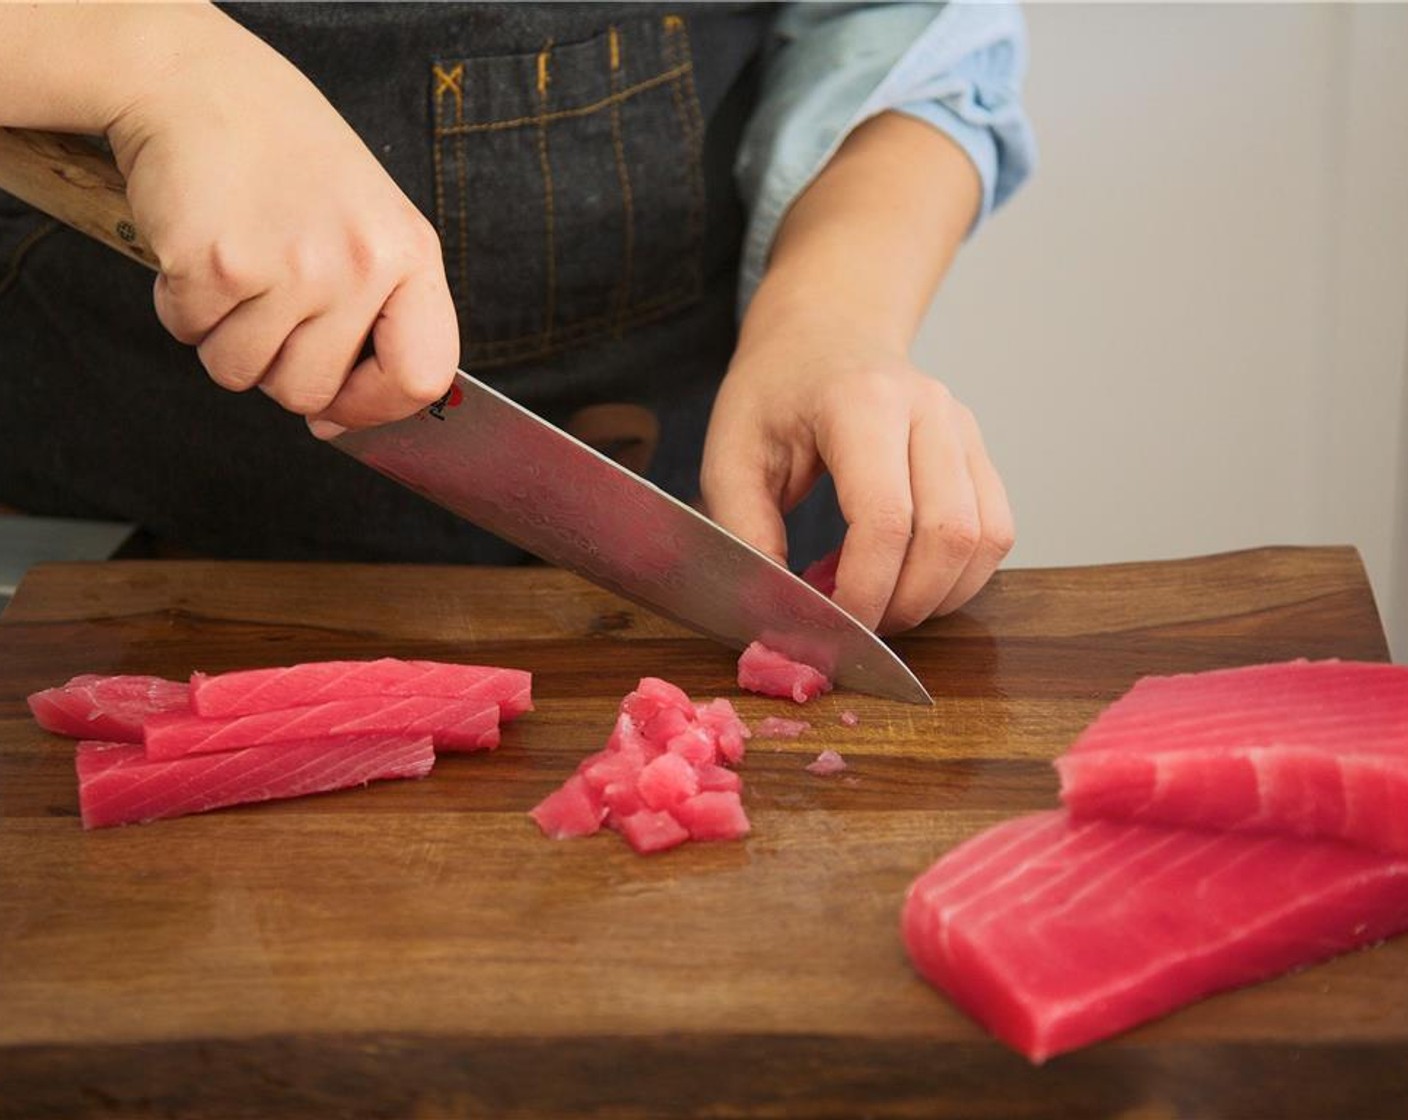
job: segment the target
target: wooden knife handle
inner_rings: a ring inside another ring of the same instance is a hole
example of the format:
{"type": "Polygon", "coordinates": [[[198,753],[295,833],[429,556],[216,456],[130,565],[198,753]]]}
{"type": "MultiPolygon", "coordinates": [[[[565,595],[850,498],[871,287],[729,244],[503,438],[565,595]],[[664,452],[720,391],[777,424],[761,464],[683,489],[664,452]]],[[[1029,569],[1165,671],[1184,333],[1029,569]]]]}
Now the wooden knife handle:
{"type": "Polygon", "coordinates": [[[92,238],[157,271],[158,259],[135,224],[125,193],[125,181],[110,156],[86,138],[68,134],[0,127],[0,188],[92,238]]]}

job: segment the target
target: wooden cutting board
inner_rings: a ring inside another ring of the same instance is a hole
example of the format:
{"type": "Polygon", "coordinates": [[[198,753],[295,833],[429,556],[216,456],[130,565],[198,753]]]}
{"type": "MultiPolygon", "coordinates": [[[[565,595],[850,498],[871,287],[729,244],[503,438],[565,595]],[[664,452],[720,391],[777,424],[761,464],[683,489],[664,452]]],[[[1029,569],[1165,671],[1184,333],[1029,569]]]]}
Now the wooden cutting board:
{"type": "Polygon", "coordinates": [[[932,711],[843,692],[798,709],[748,695],[737,702],[746,718],[803,714],[814,728],[798,742],[754,742],[744,765],[751,837],[639,859],[611,835],[560,844],[543,839],[524,813],[606,738],[617,702],[643,674],[664,675],[698,697],[737,696],[732,654],[555,570],[151,562],[48,566],[31,571],[0,623],[0,1115],[518,1117],[702,1115],[830,1116],[1377,1116],[1408,1099],[1408,938],[1204,1003],[1037,1069],[991,1040],[908,968],[896,927],[905,886],[938,856],[984,826],[1057,803],[1051,758],[1138,676],[1300,657],[1388,658],[1382,628],[1357,553],[1342,549],[1268,549],[1178,562],[1002,573],[966,613],[930,623],[895,644],[937,699],[932,711]],[[497,753],[441,758],[430,778],[91,834],[79,828],[71,743],[40,731],[27,717],[24,695],[82,672],[161,674],[384,655],[499,663],[532,670],[538,709],[509,728],[497,753]],[[852,768],[825,780],[802,769],[826,745],[842,750],[852,768]]]}

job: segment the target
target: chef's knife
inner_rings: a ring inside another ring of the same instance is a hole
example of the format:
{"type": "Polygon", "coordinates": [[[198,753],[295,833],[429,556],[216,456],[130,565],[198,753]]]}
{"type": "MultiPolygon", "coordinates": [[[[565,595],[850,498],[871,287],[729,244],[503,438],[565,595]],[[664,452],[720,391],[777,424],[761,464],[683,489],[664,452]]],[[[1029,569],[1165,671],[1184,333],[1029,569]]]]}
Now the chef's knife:
{"type": "MultiPolygon", "coordinates": [[[[904,663],[875,635],[801,579],[683,503],[460,370],[443,398],[406,420],[340,435],[331,444],[443,507],[547,561],[738,650],[756,640],[793,658],[818,666],[837,681],[858,690],[919,704],[933,701],[904,663]]],[[[121,176],[107,155],[82,138],[0,128],[0,187],[151,268],[157,260],[132,219],[121,176]]]]}

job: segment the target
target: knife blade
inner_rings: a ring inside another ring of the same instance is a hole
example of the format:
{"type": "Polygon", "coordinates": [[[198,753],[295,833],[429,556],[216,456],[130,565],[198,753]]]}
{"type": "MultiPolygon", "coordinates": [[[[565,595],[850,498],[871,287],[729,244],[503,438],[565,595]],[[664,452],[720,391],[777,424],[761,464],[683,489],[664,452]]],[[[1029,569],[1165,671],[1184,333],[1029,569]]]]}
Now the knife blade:
{"type": "Polygon", "coordinates": [[[756,640],[796,660],[814,665],[848,688],[914,703],[933,703],[926,689],[887,645],[824,595],[774,561],[684,503],[460,370],[448,392],[437,402],[406,420],[346,433],[331,440],[332,445],[437,504],[545,560],[732,648],[741,649],[756,640]]]}
{"type": "MultiPolygon", "coordinates": [[[[900,659],[873,633],[791,572],[675,498],[461,371],[444,398],[406,420],[336,437],[333,446],[521,548],[726,645],[741,649],[754,639],[796,660],[817,666],[834,680],[858,690],[922,705],[933,699],[900,659]]],[[[0,187],[151,269],[157,268],[157,259],[133,221],[122,178],[108,155],[79,137],[0,127],[0,187]]]]}

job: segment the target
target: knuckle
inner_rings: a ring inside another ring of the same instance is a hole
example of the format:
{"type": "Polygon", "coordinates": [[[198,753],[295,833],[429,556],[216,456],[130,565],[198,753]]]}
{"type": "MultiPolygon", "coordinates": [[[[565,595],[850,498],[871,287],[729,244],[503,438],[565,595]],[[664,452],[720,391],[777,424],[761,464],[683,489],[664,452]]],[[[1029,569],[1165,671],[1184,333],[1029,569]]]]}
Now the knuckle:
{"type": "Polygon", "coordinates": [[[264,371],[249,364],[224,360],[204,361],[209,376],[217,384],[227,390],[234,392],[244,392],[260,382],[264,371]]]}
{"type": "Polygon", "coordinates": [[[252,258],[229,243],[217,240],[210,244],[203,255],[202,267],[189,275],[195,283],[209,286],[221,295],[240,301],[256,292],[259,287],[259,274],[252,258]]]}
{"type": "Polygon", "coordinates": [[[300,383],[295,385],[275,387],[270,394],[285,410],[298,415],[307,416],[319,414],[327,410],[336,396],[335,388],[300,383]]]}
{"type": "Polygon", "coordinates": [[[939,545],[944,555],[956,561],[966,561],[976,554],[983,539],[983,531],[975,516],[969,515],[960,515],[946,519],[935,530],[939,545]]]}
{"type": "Polygon", "coordinates": [[[908,542],[913,534],[914,527],[913,508],[910,503],[902,501],[887,501],[877,503],[867,512],[866,519],[870,533],[873,537],[887,545],[908,542]]]}
{"type": "Polygon", "coordinates": [[[216,332],[211,334],[196,347],[197,354],[212,381],[221,387],[232,392],[242,392],[258,384],[267,372],[267,366],[252,359],[248,346],[231,345],[233,340],[216,332]]]}
{"type": "Polygon", "coordinates": [[[1015,546],[1016,540],[1015,527],[1010,522],[985,528],[982,543],[980,547],[986,554],[999,561],[1007,556],[1015,546]]]}
{"type": "Polygon", "coordinates": [[[398,385],[404,396],[421,405],[432,403],[445,394],[453,379],[453,369],[440,370],[411,366],[402,370],[398,378],[398,385]]]}
{"type": "Polygon", "coordinates": [[[927,396],[932,404],[961,411],[965,410],[964,406],[953,396],[952,392],[945,383],[932,376],[924,375],[922,392],[927,396]]]}
{"type": "Polygon", "coordinates": [[[885,621],[885,629],[892,631],[903,631],[912,629],[928,619],[932,612],[932,608],[916,602],[903,602],[901,603],[892,603],[885,621]]]}
{"type": "Polygon", "coordinates": [[[414,262],[421,264],[431,261],[438,261],[441,257],[441,243],[435,227],[418,211],[413,210],[408,229],[402,240],[405,250],[414,262]]]}

